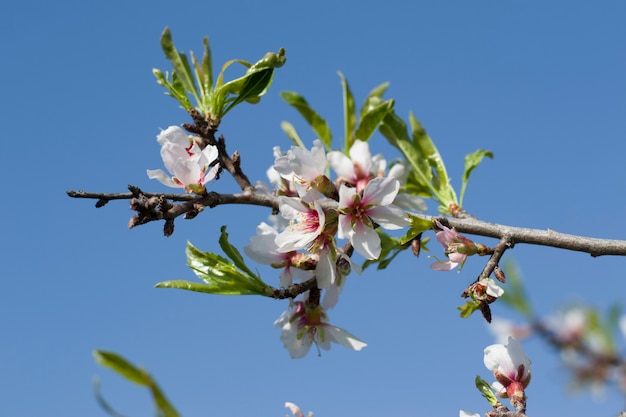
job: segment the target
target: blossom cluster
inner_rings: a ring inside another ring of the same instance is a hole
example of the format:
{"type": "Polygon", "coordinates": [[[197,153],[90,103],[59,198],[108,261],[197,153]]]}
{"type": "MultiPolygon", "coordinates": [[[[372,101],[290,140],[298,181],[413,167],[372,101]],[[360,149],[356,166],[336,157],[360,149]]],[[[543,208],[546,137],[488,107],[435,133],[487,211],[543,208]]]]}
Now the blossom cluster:
{"type": "Polygon", "coordinates": [[[279,216],[273,218],[273,226],[263,222],[257,228],[257,234],[244,249],[247,255],[255,261],[280,269],[280,286],[287,287],[296,280],[302,281],[316,277],[317,288],[303,294],[296,300],[292,300],[289,308],[275,323],[282,331],[281,339],[293,358],[305,356],[313,344],[322,349],[329,349],[329,342],[336,342],[357,351],[367,345],[342,329],[330,325],[327,321],[327,310],[335,306],[349,273],[359,268],[351,262],[351,248],[348,253],[339,246],[338,239],[349,240],[352,249],[368,260],[375,260],[381,255],[381,239],[376,229],[397,230],[408,226],[410,222],[405,209],[425,208],[423,202],[400,192],[407,175],[408,169],[398,162],[386,173],[386,160],[380,155],[372,156],[367,142],[356,140],[347,155],[339,151],[326,152],[321,141],[315,140],[311,150],[295,146],[283,154],[278,147],[274,149],[275,163],[268,171],[268,177],[279,197],[279,216]],[[334,180],[327,174],[332,170],[336,175],[334,180]],[[325,293],[320,302],[319,290],[325,293]]]}

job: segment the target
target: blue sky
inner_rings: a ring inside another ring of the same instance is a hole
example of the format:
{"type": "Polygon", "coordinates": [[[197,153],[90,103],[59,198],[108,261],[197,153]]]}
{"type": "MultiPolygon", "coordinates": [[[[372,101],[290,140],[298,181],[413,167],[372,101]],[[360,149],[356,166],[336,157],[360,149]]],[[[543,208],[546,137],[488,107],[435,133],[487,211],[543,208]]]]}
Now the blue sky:
{"type": "MultiPolygon", "coordinates": [[[[239,106],[220,125],[230,150],[238,149],[250,178],[261,179],[272,160],[271,146],[290,144],[278,126],[282,120],[292,121],[309,144],[315,137],[277,94],[285,89],[299,91],[327,119],[337,139],[343,130],[338,70],[344,72],[359,103],[373,87],[387,80],[399,115],[414,111],[435,141],[458,188],[465,154],[484,147],[496,154],[473,173],[464,207],[483,220],[606,238],[625,237],[623,186],[626,124],[625,6],[624,2],[540,1],[349,2],[249,1],[215,2],[81,2],[5,1],[0,8],[0,35],[4,39],[0,112],[4,135],[5,197],[0,211],[3,219],[0,363],[0,416],[104,416],[92,394],[93,377],[100,376],[104,395],[126,416],[147,416],[152,410],[147,393],[95,364],[90,353],[96,348],[113,350],[150,369],[183,416],[282,416],[284,401],[292,401],[320,416],[457,416],[459,408],[484,413],[486,404],[472,385],[475,375],[489,376],[482,363],[482,349],[493,341],[480,317],[458,318],[459,294],[484,266],[484,259],[471,259],[461,273],[435,273],[428,268],[429,259],[405,256],[387,270],[351,277],[338,306],[329,313],[332,321],[370,344],[358,354],[335,345],[331,351],[292,361],[272,324],[286,306],[286,302],[242,297],[221,297],[153,288],[154,283],[169,279],[196,279],[185,265],[185,241],[215,252],[220,225],[227,224],[233,242],[243,246],[268,213],[262,208],[222,207],[207,211],[193,221],[178,221],[174,235],[165,239],[158,223],[127,230],[132,213],[124,201],[95,210],[92,201],[68,199],[66,189],[117,192],[133,184],[152,191],[170,191],[146,177],[145,170],[162,167],[155,137],[161,127],[188,122],[187,115],[155,84],[151,68],[169,69],[158,43],[162,29],[169,25],[178,49],[201,51],[201,37],[210,36],[215,65],[236,57],[254,61],[266,52],[286,48],[288,60],[259,106],[239,106]]],[[[582,298],[604,311],[612,302],[625,306],[624,260],[519,245],[505,256],[519,263],[532,301],[541,315],[565,303],[582,298]]],[[[523,342],[534,366],[528,401],[530,415],[617,415],[624,400],[611,390],[600,403],[588,395],[570,396],[564,387],[568,380],[556,355],[538,339],[523,342]]],[[[214,188],[225,193],[236,190],[236,183],[226,176],[214,188]]],[[[375,152],[390,152],[380,135],[370,144],[375,152]]],[[[504,305],[494,304],[494,314],[515,317],[504,305]]],[[[262,268],[265,281],[274,282],[270,272],[262,268]]]]}

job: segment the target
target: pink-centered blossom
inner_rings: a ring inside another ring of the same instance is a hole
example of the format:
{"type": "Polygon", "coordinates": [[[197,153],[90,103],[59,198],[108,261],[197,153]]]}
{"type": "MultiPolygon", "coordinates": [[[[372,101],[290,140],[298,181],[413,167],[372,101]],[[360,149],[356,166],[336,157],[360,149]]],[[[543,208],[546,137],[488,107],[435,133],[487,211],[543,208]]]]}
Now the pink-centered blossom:
{"type": "Polygon", "coordinates": [[[309,307],[306,301],[294,301],[292,300],[288,309],[275,321],[275,327],[282,327],[281,340],[292,358],[302,358],[307,354],[313,343],[317,346],[319,354],[319,348],[329,350],[331,342],[340,344],[350,349],[359,351],[368,345],[348,332],[342,329],[329,324],[327,315],[321,306],[309,307]]]}
{"type": "Polygon", "coordinates": [[[279,210],[282,217],[289,221],[289,225],[279,234],[276,236],[275,241],[278,251],[283,252],[297,251],[303,249],[309,249],[312,244],[320,235],[324,229],[326,219],[326,215],[322,207],[319,199],[304,199],[288,197],[280,197],[279,201],[279,210]]]}
{"type": "Polygon", "coordinates": [[[513,405],[517,409],[525,409],[525,394],[524,390],[529,384],[531,377],[530,361],[521,346],[518,340],[510,336],[506,345],[496,344],[488,346],[484,351],[484,364],[493,373],[496,380],[492,385],[498,397],[510,398],[513,405]]]}
{"type": "Polygon", "coordinates": [[[339,223],[338,234],[339,238],[345,238],[349,239],[356,251],[368,259],[377,259],[380,255],[381,249],[380,238],[374,229],[374,222],[386,229],[395,230],[409,225],[409,219],[404,211],[392,204],[397,194],[399,187],[398,181],[392,178],[377,177],[368,182],[361,195],[356,189],[342,184],[339,191],[339,223]]]}
{"type": "Polygon", "coordinates": [[[471,240],[466,238],[453,229],[451,229],[443,225],[438,221],[436,221],[436,225],[441,230],[436,233],[436,240],[443,245],[445,253],[448,257],[448,261],[438,261],[433,263],[429,266],[434,270],[439,271],[450,271],[458,266],[462,267],[468,255],[477,253],[478,251],[477,245],[471,240]]]}
{"type": "Polygon", "coordinates": [[[384,175],[386,163],[381,154],[373,158],[371,154],[368,142],[357,140],[356,139],[349,151],[349,157],[340,151],[332,151],[327,154],[328,163],[336,173],[340,182],[347,182],[356,188],[357,192],[361,192],[372,178],[384,175]]]}
{"type": "Polygon", "coordinates": [[[156,137],[161,147],[160,153],[165,166],[173,176],[170,176],[161,169],[153,170],[147,170],[147,174],[150,179],[155,179],[168,187],[183,188],[188,192],[200,194],[205,193],[205,184],[215,178],[219,168],[215,162],[218,157],[218,151],[216,147],[209,145],[202,150],[197,142],[178,126],[170,126],[156,137]]]}

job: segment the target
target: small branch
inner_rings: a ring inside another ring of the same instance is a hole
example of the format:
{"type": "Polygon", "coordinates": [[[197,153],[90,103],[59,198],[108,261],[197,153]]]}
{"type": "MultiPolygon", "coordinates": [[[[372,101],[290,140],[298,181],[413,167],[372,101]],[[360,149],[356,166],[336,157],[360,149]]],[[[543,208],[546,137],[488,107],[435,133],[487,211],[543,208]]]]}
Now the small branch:
{"type": "Polygon", "coordinates": [[[490,258],[485,267],[478,278],[477,281],[488,278],[498,265],[505,251],[512,246],[508,237],[502,237],[499,243],[494,247],[493,252],[490,258]]]}
{"type": "Polygon", "coordinates": [[[301,283],[293,284],[286,288],[277,289],[272,287],[271,290],[273,291],[272,298],[281,299],[294,298],[303,293],[313,288],[317,288],[317,281],[316,276],[301,283]]]}
{"type": "Polygon", "coordinates": [[[219,155],[220,163],[233,177],[244,192],[251,192],[254,188],[241,168],[241,161],[239,153],[237,151],[233,154],[232,158],[228,156],[224,137],[221,134],[217,143],[217,147],[219,155]]]}

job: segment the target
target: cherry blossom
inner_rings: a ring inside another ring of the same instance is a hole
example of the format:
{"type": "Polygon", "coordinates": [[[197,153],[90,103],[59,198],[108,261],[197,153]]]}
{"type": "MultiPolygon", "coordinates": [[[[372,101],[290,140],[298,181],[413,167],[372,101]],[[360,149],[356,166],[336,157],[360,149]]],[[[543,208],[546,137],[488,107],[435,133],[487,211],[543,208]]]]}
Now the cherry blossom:
{"type": "Polygon", "coordinates": [[[330,342],[337,343],[354,350],[359,351],[368,345],[343,329],[330,325],[326,314],[322,306],[309,306],[307,301],[292,301],[288,309],[275,321],[275,327],[282,327],[281,340],[292,358],[302,358],[307,354],[314,342],[318,349],[330,350],[330,342]]]}
{"type": "Polygon", "coordinates": [[[531,377],[530,361],[521,346],[518,340],[509,336],[508,344],[504,345],[500,344],[489,345],[484,351],[484,364],[493,373],[496,380],[492,385],[495,391],[497,396],[510,399],[514,407],[519,410],[525,408],[525,394],[524,390],[529,384],[531,377]]]}
{"type": "Polygon", "coordinates": [[[150,179],[156,179],[166,186],[176,188],[183,188],[188,192],[199,194],[205,193],[205,184],[215,178],[219,168],[217,164],[212,165],[218,157],[218,151],[216,147],[209,145],[202,149],[194,139],[185,133],[183,129],[177,126],[170,126],[156,137],[161,147],[161,156],[165,166],[173,176],[168,176],[162,169],[152,170],[147,170],[147,174],[150,179]]]}
{"type": "Polygon", "coordinates": [[[363,191],[362,195],[358,193],[356,188],[349,187],[342,183],[339,192],[339,225],[338,234],[339,238],[348,238],[357,252],[368,259],[377,259],[381,253],[380,238],[374,229],[374,222],[383,228],[393,230],[402,228],[409,224],[409,219],[404,211],[392,203],[397,194],[399,187],[398,181],[392,178],[377,177],[368,182],[363,191]]]}

